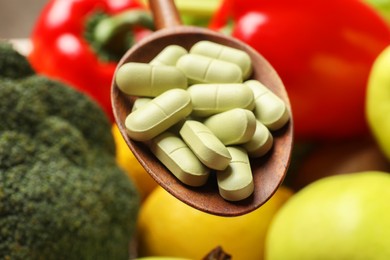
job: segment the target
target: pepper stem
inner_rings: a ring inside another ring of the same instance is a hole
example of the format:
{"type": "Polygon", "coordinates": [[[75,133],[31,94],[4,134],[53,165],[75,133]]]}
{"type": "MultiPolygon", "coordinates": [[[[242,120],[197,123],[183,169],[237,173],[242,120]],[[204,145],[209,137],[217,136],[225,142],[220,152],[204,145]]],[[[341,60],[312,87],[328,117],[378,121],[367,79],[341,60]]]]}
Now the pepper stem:
{"type": "Polygon", "coordinates": [[[93,22],[89,23],[91,27],[86,37],[89,41],[95,50],[103,59],[110,60],[119,60],[128,48],[129,49],[134,42],[134,27],[154,30],[153,18],[149,12],[145,10],[133,10],[127,10],[116,15],[110,16],[101,14],[95,17],[93,22]]]}

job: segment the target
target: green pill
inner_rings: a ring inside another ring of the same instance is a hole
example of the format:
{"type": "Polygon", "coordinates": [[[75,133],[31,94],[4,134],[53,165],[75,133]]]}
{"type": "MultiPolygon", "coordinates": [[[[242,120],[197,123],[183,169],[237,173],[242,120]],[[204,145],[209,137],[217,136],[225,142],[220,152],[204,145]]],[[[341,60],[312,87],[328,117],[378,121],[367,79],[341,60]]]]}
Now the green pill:
{"type": "Polygon", "coordinates": [[[221,60],[227,61],[235,64],[239,66],[242,71],[243,79],[247,79],[251,75],[252,71],[252,64],[250,56],[244,51],[234,48],[216,43],[209,41],[200,41],[194,44],[190,50],[190,53],[202,55],[221,60]]]}
{"type": "Polygon", "coordinates": [[[205,184],[209,176],[210,170],[200,162],[191,150],[181,138],[170,132],[165,132],[152,139],[149,145],[150,149],[155,155],[167,168],[172,174],[182,182],[187,185],[196,187],[205,184]]]}
{"type": "Polygon", "coordinates": [[[116,73],[115,78],[118,88],[124,93],[128,95],[151,97],[155,97],[170,89],[176,88],[187,89],[187,78],[180,70],[172,66],[153,66],[149,64],[132,62],[130,62],[122,65],[116,73]]]}
{"type": "Polygon", "coordinates": [[[140,97],[142,98],[138,98],[134,101],[132,109],[132,112],[136,110],[144,105],[148,103],[153,99],[151,98],[146,98],[146,97],[144,98],[140,97]]]}
{"type": "Polygon", "coordinates": [[[175,66],[179,58],[184,55],[188,53],[186,49],[178,45],[169,45],[162,50],[150,63],[152,65],[158,65],[175,66]]]}
{"type": "Polygon", "coordinates": [[[242,200],[248,197],[252,194],[254,190],[254,186],[252,173],[248,155],[244,149],[240,147],[232,146],[227,148],[231,155],[232,159],[227,168],[222,171],[218,171],[216,173],[219,192],[222,197],[226,200],[231,201],[237,201],[242,200]]]}
{"type": "Polygon", "coordinates": [[[231,159],[231,157],[226,147],[222,143],[205,125],[200,122],[192,120],[187,120],[183,125],[180,131],[181,136],[185,142],[199,159],[203,164],[212,169],[219,170],[225,169],[228,165],[231,159]]]}
{"type": "Polygon", "coordinates": [[[290,117],[289,112],[285,104],[281,99],[265,86],[257,80],[249,80],[244,83],[252,89],[254,95],[255,103],[255,107],[254,112],[257,119],[267,127],[271,130],[277,130],[284,126],[288,122],[290,117]]]}
{"type": "Polygon", "coordinates": [[[256,128],[256,119],[252,111],[247,110],[239,108],[235,108],[224,112],[213,115],[209,117],[203,121],[204,125],[208,127],[213,134],[225,145],[233,145],[245,143],[249,141],[253,136],[255,132],[256,128]]]}
{"type": "Polygon", "coordinates": [[[125,121],[126,130],[130,138],[139,141],[146,141],[151,139],[163,132],[190,114],[192,110],[191,100],[187,91],[180,89],[171,89],[158,96],[128,115],[125,121]]]}
{"type": "Polygon", "coordinates": [[[242,83],[242,73],[240,68],[236,64],[216,59],[201,55],[195,54],[186,54],[181,57],[178,61],[176,65],[180,70],[182,70],[189,80],[194,83],[242,83]]]}
{"type": "Polygon", "coordinates": [[[247,85],[243,84],[235,83],[237,84],[196,84],[191,86],[186,90],[190,93],[193,106],[193,110],[192,115],[200,117],[208,116],[235,108],[244,108],[250,110],[254,109],[254,96],[252,91],[247,85]]]}
{"type": "Polygon", "coordinates": [[[250,157],[255,158],[260,157],[264,155],[269,151],[270,151],[273,145],[273,137],[267,127],[257,120],[256,121],[256,130],[252,138],[246,143],[242,144],[242,146],[247,152],[250,157]]]}

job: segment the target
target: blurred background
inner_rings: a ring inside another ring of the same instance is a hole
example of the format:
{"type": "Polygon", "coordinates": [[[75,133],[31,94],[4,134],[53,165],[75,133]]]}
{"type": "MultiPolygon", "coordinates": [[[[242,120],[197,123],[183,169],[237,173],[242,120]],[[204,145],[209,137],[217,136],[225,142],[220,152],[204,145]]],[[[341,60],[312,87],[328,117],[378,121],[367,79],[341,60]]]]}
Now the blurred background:
{"type": "Polygon", "coordinates": [[[39,13],[42,8],[47,1],[48,0],[15,0],[11,1],[7,0],[0,0],[0,38],[23,38],[28,37],[32,29],[33,24],[39,13]]]}

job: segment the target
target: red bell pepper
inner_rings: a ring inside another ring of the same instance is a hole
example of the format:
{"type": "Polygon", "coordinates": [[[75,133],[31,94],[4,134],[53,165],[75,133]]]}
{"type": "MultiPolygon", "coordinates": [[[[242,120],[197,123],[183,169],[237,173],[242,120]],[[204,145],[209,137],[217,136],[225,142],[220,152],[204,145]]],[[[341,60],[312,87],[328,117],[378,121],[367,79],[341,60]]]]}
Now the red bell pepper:
{"type": "Polygon", "coordinates": [[[154,27],[150,14],[141,3],[135,0],[51,0],[46,5],[39,16],[34,27],[31,37],[33,49],[28,58],[33,66],[38,72],[60,79],[90,96],[100,104],[112,121],[113,117],[110,95],[110,88],[112,79],[118,60],[128,48],[146,34],[154,27]]]}
{"type": "Polygon", "coordinates": [[[285,85],[290,98],[294,119],[295,133],[296,139],[321,139],[358,137],[368,133],[364,109],[367,80],[371,66],[377,56],[390,42],[390,31],[388,26],[375,12],[359,0],[239,0],[225,0],[220,8],[213,18],[210,27],[216,30],[221,30],[232,21],[231,35],[252,46],[270,62],[279,74],[285,85]]]}

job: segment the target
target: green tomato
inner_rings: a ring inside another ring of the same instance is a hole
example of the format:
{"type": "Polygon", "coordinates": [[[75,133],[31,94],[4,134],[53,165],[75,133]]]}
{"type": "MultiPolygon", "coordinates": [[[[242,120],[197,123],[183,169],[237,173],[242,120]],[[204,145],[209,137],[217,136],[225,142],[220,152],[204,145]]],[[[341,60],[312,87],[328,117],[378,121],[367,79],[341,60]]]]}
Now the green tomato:
{"type": "Polygon", "coordinates": [[[329,260],[350,259],[368,259],[373,260],[390,259],[390,248],[389,244],[390,238],[390,174],[382,172],[360,172],[329,177],[321,179],[307,186],[295,194],[282,207],[275,216],[269,228],[266,241],[266,260],[273,260],[299,260],[325,259],[329,260]]]}
{"type": "Polygon", "coordinates": [[[389,160],[390,158],[390,87],[390,46],[388,46],[377,58],[374,63],[371,70],[368,82],[366,100],[366,109],[367,119],[371,130],[380,147],[389,160]]]}

